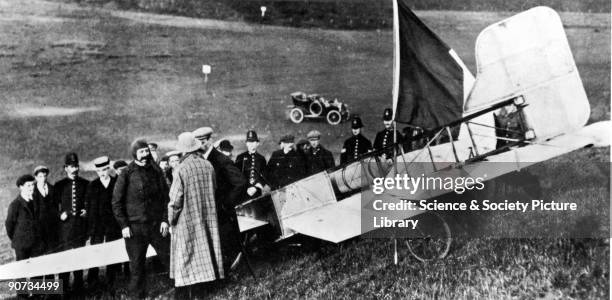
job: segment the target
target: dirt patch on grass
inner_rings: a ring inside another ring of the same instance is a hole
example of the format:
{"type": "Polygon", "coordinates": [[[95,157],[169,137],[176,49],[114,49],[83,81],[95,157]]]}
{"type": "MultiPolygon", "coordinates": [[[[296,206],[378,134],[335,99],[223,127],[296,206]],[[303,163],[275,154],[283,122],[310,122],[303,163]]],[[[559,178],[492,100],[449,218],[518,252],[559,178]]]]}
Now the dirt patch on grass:
{"type": "Polygon", "coordinates": [[[9,109],[5,110],[6,117],[13,118],[45,117],[71,116],[87,112],[99,111],[102,110],[102,107],[70,107],[72,108],[49,106],[41,106],[29,104],[20,104],[7,108],[9,109]]]}

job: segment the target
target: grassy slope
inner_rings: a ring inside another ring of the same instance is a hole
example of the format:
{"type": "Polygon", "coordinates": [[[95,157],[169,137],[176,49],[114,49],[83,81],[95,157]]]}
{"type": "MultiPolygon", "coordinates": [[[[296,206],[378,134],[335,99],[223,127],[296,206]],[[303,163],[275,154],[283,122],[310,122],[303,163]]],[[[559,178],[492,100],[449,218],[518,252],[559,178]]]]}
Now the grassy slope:
{"type": "MultiPolygon", "coordinates": [[[[0,201],[5,207],[16,193],[13,183],[17,175],[32,170],[35,165],[46,164],[51,167],[53,180],[60,178],[63,154],[75,149],[85,161],[105,153],[114,158],[127,157],[127,146],[132,139],[142,135],[157,140],[172,140],[179,132],[210,124],[223,136],[235,137],[236,152],[245,149],[240,142],[246,129],[254,128],[264,137],[262,152],[268,154],[275,149],[278,137],[288,132],[301,136],[313,128],[324,133],[322,142],[338,156],[342,140],[348,136],[346,124],[335,127],[315,122],[295,125],[284,119],[284,107],[290,103],[287,94],[297,90],[339,97],[364,118],[367,136],[372,136],[379,126],[379,116],[383,106],[389,106],[392,56],[390,31],[329,31],[250,26],[237,23],[216,23],[208,28],[172,27],[140,23],[113,16],[110,12],[75,9],[71,6],[29,1],[17,3],[2,2],[0,41],[1,104],[9,110],[24,104],[44,106],[100,106],[104,110],[71,116],[15,118],[5,112],[0,118],[0,165],[0,201]],[[85,55],[75,47],[51,47],[60,39],[103,44],[99,54],[85,55]],[[206,92],[200,70],[202,63],[212,64],[213,70],[206,92]]],[[[301,295],[350,298],[362,293],[369,296],[396,295],[434,296],[443,291],[443,296],[532,296],[549,291],[577,296],[586,295],[597,297],[607,293],[607,247],[575,245],[564,241],[538,242],[528,241],[470,240],[443,264],[424,266],[407,257],[403,268],[390,266],[390,242],[364,239],[339,246],[325,245],[321,251],[312,253],[281,249],[257,260],[261,281],[256,284],[245,275],[214,294],[222,298],[232,296],[281,297],[301,295]]],[[[592,106],[591,121],[610,119],[610,27],[608,14],[581,15],[568,13],[561,15],[592,106]]],[[[460,54],[468,66],[474,66],[473,46],[477,33],[487,25],[507,15],[500,13],[421,12],[424,21],[460,54]]],[[[609,162],[609,149],[590,149],[576,152],[545,164],[552,169],[564,162],[586,160],[609,162]]],[[[4,236],[2,257],[9,260],[12,254],[4,236]]],[[[0,218],[4,219],[5,211],[0,209],[0,218]]],[[[571,197],[572,190],[561,196],[571,197]]]]}

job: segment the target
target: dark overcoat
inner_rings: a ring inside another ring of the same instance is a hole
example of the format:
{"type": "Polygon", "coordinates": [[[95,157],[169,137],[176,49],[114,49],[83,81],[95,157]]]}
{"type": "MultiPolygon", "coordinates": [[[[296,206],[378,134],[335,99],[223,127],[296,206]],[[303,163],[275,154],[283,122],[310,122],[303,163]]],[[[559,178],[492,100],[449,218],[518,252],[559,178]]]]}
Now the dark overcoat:
{"type": "Polygon", "coordinates": [[[224,269],[228,269],[232,259],[240,250],[240,234],[239,227],[235,211],[235,205],[238,205],[244,199],[244,195],[247,187],[247,181],[231,159],[217,150],[213,148],[208,155],[207,159],[212,165],[215,171],[216,181],[215,197],[221,241],[222,253],[225,258],[223,262],[225,264],[224,269]]]}
{"type": "Polygon", "coordinates": [[[247,187],[255,187],[258,191],[252,196],[245,195],[246,198],[253,198],[257,197],[262,194],[264,186],[268,184],[264,175],[265,170],[266,166],[266,161],[263,155],[256,152],[252,153],[245,151],[237,156],[235,163],[235,166],[240,170],[247,181],[247,187]]]}
{"type": "Polygon", "coordinates": [[[347,139],[344,143],[343,147],[341,151],[341,164],[343,164],[357,160],[359,156],[369,152],[372,150],[372,145],[370,141],[362,135],[358,134],[359,135],[354,135],[347,139]]]}
{"type": "Polygon", "coordinates": [[[305,177],[306,175],[306,166],[303,157],[294,150],[293,149],[286,153],[282,149],[273,152],[268,162],[266,174],[272,188],[276,189],[294,182],[305,177]]]}
{"type": "Polygon", "coordinates": [[[48,191],[46,196],[43,196],[36,186],[35,186],[33,199],[39,208],[38,217],[41,223],[42,237],[46,247],[44,251],[48,253],[52,252],[56,252],[60,250],[60,222],[59,205],[55,196],[53,195],[55,190],[53,185],[47,183],[48,191]]]}
{"type": "Polygon", "coordinates": [[[335,167],[335,163],[334,158],[331,152],[320,145],[315,148],[311,148],[306,154],[306,162],[308,174],[313,174],[318,173],[325,170],[330,169],[335,167]]]}
{"type": "Polygon", "coordinates": [[[75,192],[75,204],[73,208],[72,190],[73,184],[73,180],[66,178],[62,179],[55,184],[55,194],[56,200],[59,205],[59,214],[66,212],[69,217],[63,221],[60,218],[60,229],[61,241],[65,249],[83,246],[87,238],[87,210],[90,206],[86,196],[87,187],[89,183],[87,180],[77,176],[74,181],[75,192]],[[82,208],[86,210],[85,217],[81,213],[82,208]]]}
{"type": "Polygon", "coordinates": [[[89,184],[87,191],[87,198],[89,199],[90,207],[88,214],[89,218],[89,236],[105,237],[108,241],[120,238],[121,236],[121,229],[114,216],[112,208],[112,199],[114,188],[117,178],[112,176],[107,187],[104,187],[99,177],[89,184]]]}
{"type": "Polygon", "coordinates": [[[32,209],[29,208],[27,201],[20,196],[19,196],[10,203],[5,224],[6,231],[11,243],[12,248],[19,250],[37,249],[41,253],[44,246],[42,241],[41,226],[38,217],[38,208],[36,203],[32,202],[32,209]]]}
{"type": "Polygon", "coordinates": [[[162,170],[158,167],[151,163],[144,166],[138,166],[135,162],[131,162],[118,177],[113,191],[112,204],[113,213],[117,222],[121,228],[127,227],[132,223],[140,223],[138,224],[165,222],[167,221],[167,206],[169,202],[169,198],[168,194],[169,190],[162,170]]]}

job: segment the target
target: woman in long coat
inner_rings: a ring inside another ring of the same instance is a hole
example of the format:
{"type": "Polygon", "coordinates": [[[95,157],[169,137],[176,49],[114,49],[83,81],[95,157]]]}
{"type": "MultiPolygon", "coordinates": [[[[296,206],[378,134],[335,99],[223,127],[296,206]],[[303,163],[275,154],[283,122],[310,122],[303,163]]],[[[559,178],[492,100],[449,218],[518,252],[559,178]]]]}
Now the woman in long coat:
{"type": "Polygon", "coordinates": [[[213,281],[224,278],[223,266],[218,227],[217,214],[214,193],[215,184],[214,169],[209,162],[192,151],[186,155],[175,171],[170,191],[169,220],[172,228],[170,264],[170,278],[175,278],[175,287],[184,287],[198,283],[213,281]]]}

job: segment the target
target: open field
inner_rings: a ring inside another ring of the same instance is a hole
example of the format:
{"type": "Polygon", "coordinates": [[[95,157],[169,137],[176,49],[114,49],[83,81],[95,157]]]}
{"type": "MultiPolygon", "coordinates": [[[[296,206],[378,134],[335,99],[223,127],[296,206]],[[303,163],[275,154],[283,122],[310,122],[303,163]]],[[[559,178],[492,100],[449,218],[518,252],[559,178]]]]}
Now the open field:
{"type": "MultiPolygon", "coordinates": [[[[338,158],[342,142],[350,133],[347,124],[332,127],[320,121],[294,125],[285,118],[285,107],[290,104],[289,93],[299,90],[337,98],[348,103],[352,111],[361,115],[366,125],[365,135],[372,138],[381,127],[380,116],[384,107],[390,106],[392,56],[391,31],[344,31],[288,28],[85,8],[67,4],[29,0],[20,1],[0,0],[0,102],[3,107],[0,116],[0,205],[5,208],[17,193],[15,178],[41,164],[49,165],[52,183],[62,177],[63,155],[74,150],[85,163],[100,155],[109,155],[113,159],[128,158],[128,144],[136,137],[145,136],[169,151],[178,133],[206,125],[214,127],[220,138],[229,137],[239,153],[245,149],[242,141],[247,130],[253,128],[263,137],[261,152],[269,156],[280,136],[290,133],[302,138],[310,130],[317,129],[323,133],[322,142],[338,158]],[[201,64],[211,64],[213,71],[206,86],[201,72],[201,64]]],[[[576,297],[608,298],[608,266],[609,246],[594,242],[573,242],[566,240],[468,240],[447,260],[434,264],[419,264],[402,250],[403,263],[400,268],[392,265],[390,241],[357,240],[339,246],[323,244],[320,251],[273,249],[270,254],[258,254],[256,268],[261,280],[257,283],[245,273],[231,280],[226,287],[212,292],[218,298],[240,297],[283,298],[296,296],[353,298],[362,294],[368,297],[398,296],[431,297],[511,297],[530,298],[552,294],[576,297]]],[[[591,122],[610,119],[610,14],[562,13],[562,19],[591,104],[591,122]]],[[[477,34],[489,24],[507,17],[509,13],[436,11],[422,11],[416,13],[454,49],[474,72],[473,48],[477,34]]],[[[549,170],[572,161],[609,162],[609,149],[585,149],[544,164],[549,170]]],[[[595,199],[573,190],[556,190],[554,185],[544,191],[586,202],[595,199]]],[[[3,233],[0,237],[0,258],[5,261],[13,259],[7,238],[3,233]]],[[[559,172],[559,182],[571,182],[573,172],[559,172]]],[[[164,293],[168,287],[161,285],[154,288],[154,293],[164,293]]],[[[7,209],[0,209],[0,219],[4,220],[7,209]]],[[[94,173],[84,172],[91,179],[94,173]]]]}

